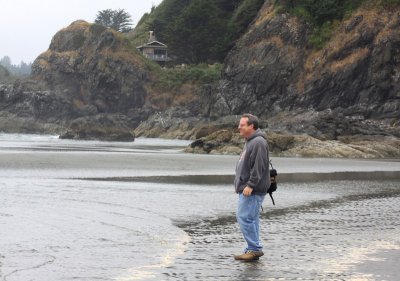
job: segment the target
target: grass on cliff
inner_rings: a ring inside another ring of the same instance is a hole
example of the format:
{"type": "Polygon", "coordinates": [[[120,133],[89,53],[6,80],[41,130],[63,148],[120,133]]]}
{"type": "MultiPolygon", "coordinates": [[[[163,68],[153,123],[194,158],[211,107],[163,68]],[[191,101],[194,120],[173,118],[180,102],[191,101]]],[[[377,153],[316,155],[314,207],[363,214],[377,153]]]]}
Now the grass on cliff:
{"type": "Polygon", "coordinates": [[[209,65],[205,64],[189,65],[180,65],[169,68],[162,68],[154,62],[148,61],[147,64],[151,74],[151,82],[147,85],[148,99],[152,107],[156,109],[163,110],[172,106],[184,106],[199,99],[199,90],[206,84],[216,84],[220,79],[222,64],[215,64],[209,65]]]}
{"type": "Polygon", "coordinates": [[[382,7],[386,9],[396,8],[396,7],[400,6],[400,0],[287,0],[282,6],[282,2],[276,0],[276,5],[280,11],[288,12],[302,18],[312,25],[313,29],[309,41],[312,46],[318,49],[323,48],[325,44],[331,37],[334,31],[339,25],[340,21],[351,14],[362,5],[373,7],[382,7]]]}
{"type": "Polygon", "coordinates": [[[210,65],[206,64],[186,65],[178,65],[171,68],[162,68],[150,61],[148,64],[153,75],[154,82],[153,86],[158,90],[163,91],[173,91],[177,89],[184,84],[202,85],[205,84],[214,84],[219,81],[222,68],[222,64],[214,64],[210,65]]]}

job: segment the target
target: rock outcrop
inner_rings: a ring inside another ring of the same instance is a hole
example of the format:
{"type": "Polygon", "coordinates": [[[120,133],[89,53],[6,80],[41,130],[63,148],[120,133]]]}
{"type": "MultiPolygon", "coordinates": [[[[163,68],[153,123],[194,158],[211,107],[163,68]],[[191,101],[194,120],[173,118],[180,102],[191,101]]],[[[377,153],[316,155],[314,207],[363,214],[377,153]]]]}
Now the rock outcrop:
{"type": "MultiPolygon", "coordinates": [[[[38,57],[32,65],[32,74],[29,81],[17,81],[14,85],[0,86],[0,110],[7,112],[9,117],[23,119],[29,123],[30,121],[45,124],[54,124],[54,129],[59,132],[65,128],[75,119],[84,117],[100,126],[99,120],[96,116],[100,114],[123,115],[129,119],[130,128],[125,132],[128,136],[131,130],[148,114],[143,109],[146,97],[145,84],[148,78],[148,74],[144,60],[121,34],[112,30],[96,24],[90,24],[84,21],[75,21],[69,26],[56,33],[51,42],[49,49],[38,57]]],[[[6,127],[0,128],[1,130],[11,131],[6,127]]],[[[81,119],[72,124],[81,123],[81,119]]],[[[82,135],[77,133],[74,137],[82,135]]]]}
{"type": "Polygon", "coordinates": [[[75,21],[68,27],[60,31],[53,37],[49,49],[38,57],[32,65],[32,79],[44,82],[47,88],[56,94],[68,97],[74,109],[81,115],[87,115],[101,113],[117,113],[126,114],[142,107],[145,101],[146,93],[144,86],[148,74],[143,59],[132,48],[127,40],[118,33],[112,30],[96,24],[92,24],[82,21],[75,21]]]}
{"type": "MultiPolygon", "coordinates": [[[[310,35],[310,27],[297,17],[277,11],[273,1],[266,2],[248,31],[237,43],[226,59],[221,82],[216,90],[215,98],[211,102],[210,116],[218,117],[230,114],[240,114],[244,112],[251,112],[267,119],[280,115],[302,114],[306,116],[308,112],[331,112],[345,122],[338,125],[345,135],[347,128],[348,118],[355,120],[382,120],[388,124],[396,122],[400,117],[400,32],[400,13],[398,9],[394,11],[368,10],[361,9],[341,23],[331,39],[321,51],[308,47],[308,39],[310,35]]],[[[334,139],[341,132],[335,133],[326,128],[334,139]]],[[[392,129],[399,136],[399,125],[392,129]]],[[[308,127],[309,121],[305,118],[301,122],[308,127]]],[[[324,124],[323,120],[319,122],[319,126],[324,124]]],[[[309,133],[306,129],[302,133],[309,133]]]]}
{"type": "Polygon", "coordinates": [[[3,131],[17,133],[35,133],[49,132],[54,133],[59,132],[62,127],[67,123],[67,119],[74,110],[68,98],[60,95],[56,95],[52,92],[44,89],[41,84],[31,80],[17,80],[13,85],[0,85],[0,110],[2,117],[0,121],[0,130],[3,131]]]}
{"type": "MultiPolygon", "coordinates": [[[[270,151],[273,156],[290,157],[318,157],[341,158],[395,158],[399,157],[400,145],[400,139],[393,137],[374,136],[368,138],[359,135],[351,137],[342,138],[339,140],[320,140],[305,134],[301,135],[285,134],[273,132],[267,132],[268,142],[270,151]]],[[[244,141],[236,131],[223,129],[216,131],[211,134],[193,141],[185,151],[190,153],[225,154],[239,154],[242,150],[244,141]]]]}

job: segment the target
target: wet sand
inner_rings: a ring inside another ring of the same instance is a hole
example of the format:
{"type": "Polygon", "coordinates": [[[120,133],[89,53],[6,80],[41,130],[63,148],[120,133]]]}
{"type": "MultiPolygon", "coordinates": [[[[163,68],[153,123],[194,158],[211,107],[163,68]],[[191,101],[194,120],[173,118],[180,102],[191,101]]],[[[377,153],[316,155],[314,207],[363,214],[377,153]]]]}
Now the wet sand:
{"type": "Polygon", "coordinates": [[[400,162],[392,160],[381,161],[322,159],[273,158],[274,165],[280,173],[278,190],[275,195],[276,206],[266,197],[261,218],[261,234],[264,242],[265,256],[255,263],[235,262],[232,256],[240,252],[244,245],[235,217],[237,195],[233,193],[232,176],[237,156],[200,155],[184,154],[179,151],[186,143],[160,140],[140,140],[135,144],[67,141],[46,137],[19,136],[19,141],[6,136],[0,139],[0,280],[269,280],[398,280],[400,273],[397,263],[400,256],[400,162]]]}
{"type": "Polygon", "coordinates": [[[377,183],[373,184],[366,182],[331,182],[326,185],[334,185],[340,193],[332,192],[325,193],[325,184],[285,185],[282,194],[276,195],[277,207],[272,207],[267,197],[261,219],[261,232],[264,238],[264,251],[266,255],[257,263],[248,264],[234,261],[231,254],[241,250],[240,245],[244,245],[233,215],[191,224],[180,224],[192,237],[187,256],[177,259],[175,267],[170,270],[169,276],[175,276],[181,268],[180,277],[187,276],[187,271],[200,273],[199,280],[274,280],[396,280],[399,273],[398,267],[393,267],[393,262],[385,263],[384,259],[398,259],[400,255],[399,224],[398,219],[400,202],[398,184],[386,182],[386,191],[376,192],[377,183]],[[360,190],[349,193],[346,187],[350,184],[360,190]],[[383,262],[375,265],[376,271],[368,265],[379,259],[383,262]],[[296,197],[289,200],[283,200],[281,196],[296,197]],[[385,278],[379,279],[384,271],[385,278]],[[203,251],[215,247],[215,250],[203,251]]]}

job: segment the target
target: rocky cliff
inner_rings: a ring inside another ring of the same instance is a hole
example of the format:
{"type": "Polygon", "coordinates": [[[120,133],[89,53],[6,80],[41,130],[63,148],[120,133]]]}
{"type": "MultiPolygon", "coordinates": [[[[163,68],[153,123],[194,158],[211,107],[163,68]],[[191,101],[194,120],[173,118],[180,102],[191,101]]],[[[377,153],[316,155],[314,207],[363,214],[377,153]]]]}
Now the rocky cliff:
{"type": "Polygon", "coordinates": [[[283,128],[295,133],[313,133],[317,136],[326,136],[335,138],[340,135],[367,132],[368,125],[363,124],[367,120],[375,124],[376,129],[382,133],[387,132],[400,136],[397,122],[400,116],[400,32],[400,9],[391,11],[376,9],[360,9],[341,23],[324,49],[318,50],[309,47],[310,26],[299,18],[286,13],[278,12],[273,1],[266,1],[255,20],[247,32],[237,43],[226,59],[221,81],[212,102],[211,116],[218,117],[229,114],[239,114],[248,111],[270,120],[270,126],[283,128]],[[333,128],[326,127],[327,120],[334,124],[333,128]],[[360,129],[355,130],[351,128],[359,125],[360,129]]]}
{"type": "MultiPolygon", "coordinates": [[[[83,131],[86,123],[91,126],[103,126],[95,120],[109,119],[111,123],[120,124],[120,120],[126,120],[124,127],[134,128],[139,122],[146,96],[144,84],[148,78],[145,61],[122,35],[112,30],[96,24],[90,24],[84,21],[75,21],[69,26],[61,30],[53,37],[49,49],[38,57],[32,65],[32,73],[30,82],[20,81],[12,86],[0,88],[0,102],[2,109],[19,117],[29,117],[28,123],[48,123],[53,124],[54,131],[59,131],[68,126],[70,122],[77,118],[86,117],[77,120],[74,124],[82,120],[87,120],[80,126],[75,125],[74,129],[80,127],[83,131]]],[[[74,135],[70,130],[66,136],[74,135]]],[[[99,138],[99,134],[95,134],[94,138],[99,138]]]]}
{"type": "Polygon", "coordinates": [[[45,82],[45,86],[56,93],[71,98],[72,106],[77,112],[82,111],[86,113],[120,113],[127,114],[130,110],[141,107],[144,103],[146,94],[143,85],[147,78],[144,61],[131,47],[128,42],[119,33],[96,24],[92,24],[82,21],[76,21],[66,28],[58,32],[52,39],[49,50],[40,55],[34,62],[32,66],[32,79],[45,82]]]}
{"type": "MultiPolygon", "coordinates": [[[[224,128],[220,127],[223,116],[230,116],[233,125],[243,112],[250,112],[260,116],[268,132],[273,136],[269,140],[273,151],[280,155],[340,157],[398,157],[400,149],[399,135],[400,99],[400,12],[398,8],[390,11],[374,7],[361,8],[338,24],[330,40],[322,49],[316,49],[310,45],[311,26],[303,20],[280,10],[275,1],[266,1],[247,31],[238,41],[225,60],[222,76],[218,86],[213,88],[205,87],[200,101],[203,116],[207,117],[208,122],[198,123],[192,128],[192,136],[196,136],[207,127],[210,134],[198,137],[186,151],[208,153],[234,153],[242,145],[232,125],[225,124],[224,128]]],[[[147,129],[161,126],[153,121],[147,129]]],[[[163,124],[169,123],[168,115],[164,115],[163,124]]],[[[168,127],[163,131],[172,129],[168,127]]]]}

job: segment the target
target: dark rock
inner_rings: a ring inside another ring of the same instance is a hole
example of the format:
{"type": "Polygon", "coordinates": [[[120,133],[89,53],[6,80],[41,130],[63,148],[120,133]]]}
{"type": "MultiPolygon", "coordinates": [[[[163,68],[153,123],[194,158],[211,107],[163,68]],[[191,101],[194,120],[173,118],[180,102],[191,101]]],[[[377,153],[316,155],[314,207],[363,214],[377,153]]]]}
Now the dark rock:
{"type": "Polygon", "coordinates": [[[63,126],[59,124],[39,122],[30,116],[19,116],[15,114],[5,111],[0,111],[0,132],[15,133],[38,134],[44,133],[57,135],[63,128],[63,126]]]}
{"type": "Polygon", "coordinates": [[[203,147],[204,145],[204,140],[202,139],[197,139],[191,143],[190,146],[192,148],[199,147],[203,147]]]}
{"type": "Polygon", "coordinates": [[[358,25],[362,22],[363,18],[363,16],[361,15],[359,15],[355,17],[354,18],[345,28],[345,29],[347,33],[351,31],[358,25]]]}
{"type": "MultiPolygon", "coordinates": [[[[351,123],[348,118],[359,115],[366,119],[390,122],[400,119],[400,100],[398,96],[400,89],[400,40],[398,11],[361,10],[348,20],[343,21],[338,31],[322,50],[310,52],[308,42],[311,27],[294,16],[276,13],[273,1],[266,1],[258,16],[243,37],[239,39],[235,46],[226,58],[222,78],[217,89],[213,92],[214,99],[210,99],[209,116],[213,118],[235,114],[239,115],[245,112],[251,112],[269,121],[279,114],[284,125],[273,124],[293,133],[306,133],[321,139],[335,139],[339,136],[358,132],[368,134],[368,129],[363,125],[351,123]],[[310,111],[313,116],[312,120],[303,119],[299,123],[291,124],[282,120],[286,118],[293,120],[292,113],[310,111]]],[[[391,134],[399,131],[398,126],[389,130],[391,134]]],[[[384,132],[383,128],[370,133],[384,132]]]]}
{"type": "Polygon", "coordinates": [[[0,85],[0,109],[15,114],[16,116],[32,118],[38,122],[49,123],[65,123],[66,119],[73,117],[77,115],[69,99],[63,96],[55,94],[56,92],[39,90],[40,88],[36,83],[28,80],[24,81],[19,80],[12,85],[0,85]]]}
{"type": "Polygon", "coordinates": [[[212,133],[206,136],[196,140],[190,144],[190,146],[185,150],[186,152],[207,153],[232,154],[236,154],[240,152],[243,142],[238,135],[238,133],[234,133],[232,129],[224,129],[220,130],[214,131],[212,133]]]}
{"type": "Polygon", "coordinates": [[[92,140],[115,141],[134,141],[135,137],[132,130],[129,125],[129,121],[126,117],[119,115],[107,115],[101,114],[97,115],[88,117],[81,117],[76,119],[72,121],[67,131],[60,135],[60,139],[71,139],[92,140]]]}
{"type": "MultiPolygon", "coordinates": [[[[296,93],[294,87],[301,74],[305,57],[309,27],[297,19],[283,14],[278,14],[274,16],[267,15],[267,19],[251,26],[246,34],[241,38],[225,60],[225,66],[219,88],[215,95],[217,100],[212,106],[211,115],[217,117],[229,114],[241,114],[245,112],[250,112],[262,117],[270,117],[274,112],[273,108],[281,110],[291,109],[296,93]]],[[[259,16],[275,12],[271,10],[272,2],[267,0],[259,16]]]]}
{"type": "Polygon", "coordinates": [[[194,131],[196,126],[202,126],[204,121],[201,118],[193,116],[190,112],[183,108],[177,107],[175,108],[171,108],[165,111],[157,112],[149,116],[147,120],[140,123],[134,131],[136,136],[149,137],[156,137],[176,139],[190,139],[194,135],[194,131]]]}
{"type": "Polygon", "coordinates": [[[133,109],[140,109],[144,104],[146,93],[144,86],[148,76],[144,62],[140,55],[130,49],[127,42],[115,31],[96,25],[92,25],[83,21],[76,21],[66,28],[58,32],[52,39],[49,50],[40,55],[34,62],[32,66],[32,78],[45,84],[49,90],[68,99],[74,110],[82,116],[100,113],[115,113],[124,114],[133,109]]]}
{"type": "Polygon", "coordinates": [[[269,147],[270,151],[273,152],[277,153],[285,151],[294,147],[295,141],[295,137],[296,136],[292,135],[279,134],[271,132],[267,134],[269,147]]]}

